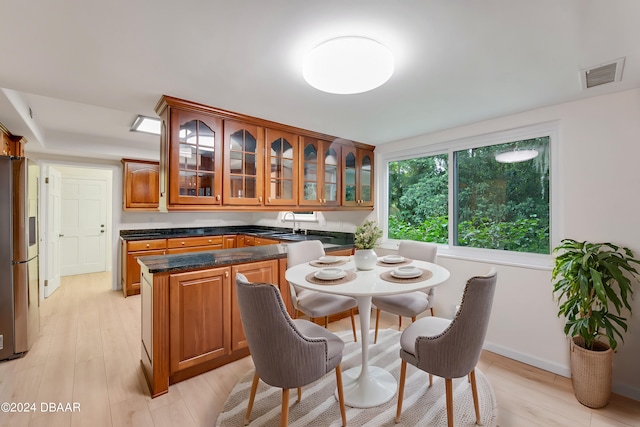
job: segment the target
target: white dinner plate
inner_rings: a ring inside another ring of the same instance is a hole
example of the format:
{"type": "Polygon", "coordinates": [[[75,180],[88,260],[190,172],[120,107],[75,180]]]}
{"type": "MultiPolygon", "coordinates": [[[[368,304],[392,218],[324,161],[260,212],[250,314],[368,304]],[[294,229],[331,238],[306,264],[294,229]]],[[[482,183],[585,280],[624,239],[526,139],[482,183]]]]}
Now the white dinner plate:
{"type": "Polygon", "coordinates": [[[337,257],[335,256],[322,256],[318,258],[318,262],[324,264],[330,264],[335,263],[339,261],[337,257]]]}
{"type": "Polygon", "coordinates": [[[334,280],[339,279],[345,277],[347,273],[345,270],[338,268],[324,268],[315,272],[314,275],[317,279],[326,280],[334,280]]]}
{"type": "Polygon", "coordinates": [[[422,270],[410,266],[405,267],[398,267],[391,271],[391,276],[398,278],[413,278],[418,277],[422,274],[422,270]]]}
{"type": "Polygon", "coordinates": [[[381,258],[382,262],[391,264],[400,263],[405,261],[405,258],[401,256],[397,255],[388,255],[381,258]]]}

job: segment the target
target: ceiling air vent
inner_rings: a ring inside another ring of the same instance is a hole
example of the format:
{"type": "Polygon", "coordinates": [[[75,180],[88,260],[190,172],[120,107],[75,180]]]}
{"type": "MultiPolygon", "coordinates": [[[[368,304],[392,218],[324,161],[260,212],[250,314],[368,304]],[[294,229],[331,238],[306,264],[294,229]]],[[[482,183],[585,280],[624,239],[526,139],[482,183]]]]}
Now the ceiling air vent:
{"type": "Polygon", "coordinates": [[[624,64],[624,58],[620,58],[611,62],[581,70],[581,80],[583,89],[586,89],[609,83],[621,81],[622,72],[624,64]]]}

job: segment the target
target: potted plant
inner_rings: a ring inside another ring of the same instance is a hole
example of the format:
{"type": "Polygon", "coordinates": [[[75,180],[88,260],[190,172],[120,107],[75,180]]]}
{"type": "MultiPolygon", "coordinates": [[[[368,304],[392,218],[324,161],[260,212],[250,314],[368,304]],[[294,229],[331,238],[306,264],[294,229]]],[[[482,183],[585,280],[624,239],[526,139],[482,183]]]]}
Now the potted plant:
{"type": "Polygon", "coordinates": [[[354,236],[354,243],[357,250],[354,255],[354,263],[357,269],[362,270],[372,270],[375,266],[377,259],[377,255],[373,249],[378,241],[382,236],[382,231],[377,225],[375,221],[366,220],[362,225],[357,227],[354,236]]]}
{"type": "Polygon", "coordinates": [[[631,280],[637,280],[638,272],[633,265],[640,265],[630,249],[609,243],[594,243],[580,242],[570,239],[564,239],[552,252],[558,252],[552,273],[553,291],[558,298],[559,308],[558,316],[563,315],[566,319],[564,330],[565,334],[572,338],[570,342],[570,357],[571,371],[574,393],[579,402],[588,407],[597,408],[604,406],[608,403],[611,394],[612,362],[612,355],[618,344],[617,339],[623,340],[623,331],[627,331],[627,319],[621,315],[624,308],[631,314],[630,300],[633,290],[631,280]]]}

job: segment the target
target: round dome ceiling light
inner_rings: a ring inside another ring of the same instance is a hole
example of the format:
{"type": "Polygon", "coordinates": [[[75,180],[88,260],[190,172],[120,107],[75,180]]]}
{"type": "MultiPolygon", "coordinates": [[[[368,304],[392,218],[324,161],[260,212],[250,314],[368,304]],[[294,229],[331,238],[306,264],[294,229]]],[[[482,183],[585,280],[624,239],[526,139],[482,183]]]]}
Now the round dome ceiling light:
{"type": "Polygon", "coordinates": [[[522,162],[533,159],[538,156],[538,151],[530,149],[531,150],[519,150],[507,151],[496,155],[495,158],[496,161],[502,163],[513,163],[522,162]]]}
{"type": "Polygon", "coordinates": [[[329,40],[315,47],[306,57],[303,67],[303,78],[313,87],[322,91],[335,94],[353,94],[365,92],[376,88],[388,81],[394,70],[394,59],[390,50],[376,41],[365,37],[353,36],[345,36],[329,40]]]}

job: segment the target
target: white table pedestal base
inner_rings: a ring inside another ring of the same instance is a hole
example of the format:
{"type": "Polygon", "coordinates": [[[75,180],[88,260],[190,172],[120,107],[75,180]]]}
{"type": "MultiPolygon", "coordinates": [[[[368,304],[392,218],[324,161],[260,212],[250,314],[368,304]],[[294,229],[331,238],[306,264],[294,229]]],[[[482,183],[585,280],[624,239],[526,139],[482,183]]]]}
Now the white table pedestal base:
{"type": "Polygon", "coordinates": [[[387,402],[396,394],[397,388],[397,382],[394,376],[382,368],[368,365],[369,337],[369,331],[371,307],[371,296],[357,296],[358,306],[360,315],[362,358],[362,363],[360,367],[354,367],[343,372],[343,387],[345,404],[352,407],[361,408],[369,408],[377,406],[387,402]]]}
{"type": "Polygon", "coordinates": [[[387,402],[393,398],[397,391],[397,382],[394,376],[382,368],[375,366],[368,366],[368,375],[361,376],[361,367],[353,368],[343,372],[343,385],[345,405],[357,408],[367,408],[379,406],[387,402]]]}

